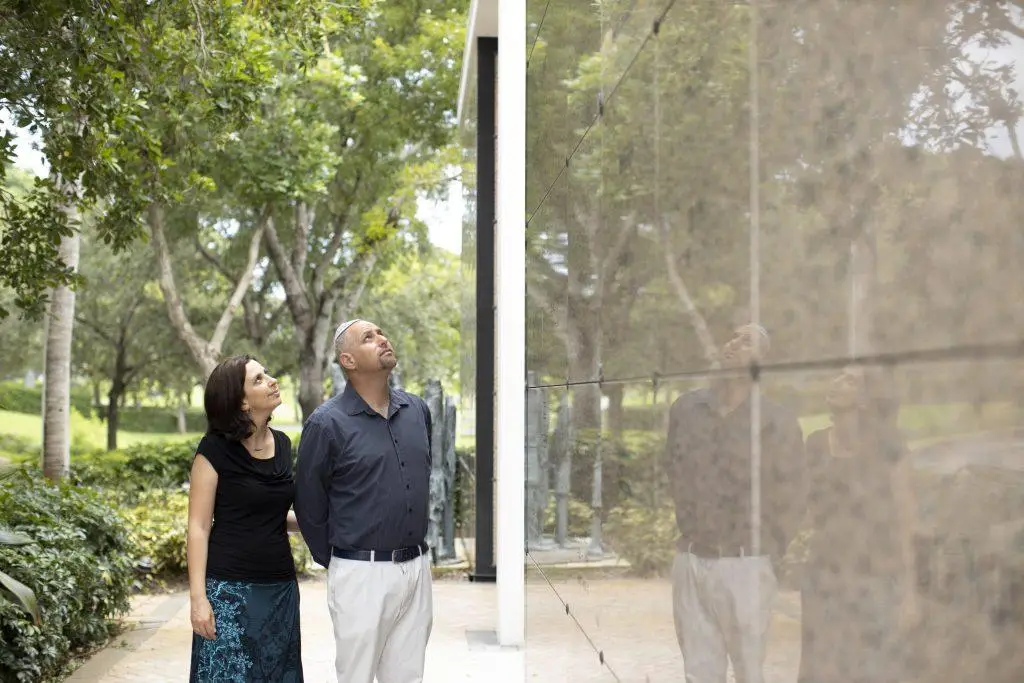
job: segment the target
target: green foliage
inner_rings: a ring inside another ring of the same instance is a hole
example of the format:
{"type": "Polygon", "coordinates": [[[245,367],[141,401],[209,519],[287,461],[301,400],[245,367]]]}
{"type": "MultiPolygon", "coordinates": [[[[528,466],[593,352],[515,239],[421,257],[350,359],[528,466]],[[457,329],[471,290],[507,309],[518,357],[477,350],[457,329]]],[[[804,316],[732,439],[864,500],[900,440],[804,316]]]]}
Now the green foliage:
{"type": "MultiPolygon", "coordinates": [[[[120,430],[137,433],[168,434],[176,432],[178,428],[178,417],[174,409],[157,406],[148,406],[144,405],[137,407],[130,406],[121,409],[119,413],[118,425],[120,430]]],[[[204,410],[197,408],[185,410],[185,425],[188,432],[204,432],[207,426],[204,410]]]]}
{"type": "MultiPolygon", "coordinates": [[[[126,516],[131,534],[139,549],[141,561],[149,565],[152,573],[151,578],[158,581],[182,576],[187,570],[187,529],[188,493],[180,489],[174,490],[148,490],[139,495],[134,506],[127,510],[126,516]]],[[[297,571],[301,574],[313,567],[313,560],[299,534],[289,534],[289,541],[297,571]]]]}
{"type": "MultiPolygon", "coordinates": [[[[592,509],[589,504],[571,496],[568,500],[568,515],[567,532],[568,536],[580,538],[588,537],[591,532],[592,509]]],[[[544,528],[549,533],[553,533],[556,527],[557,506],[553,500],[545,511],[544,528]]]]}
{"type": "Polygon", "coordinates": [[[431,249],[422,254],[408,254],[380,272],[368,286],[360,316],[378,322],[385,330],[400,357],[403,383],[413,389],[422,388],[429,379],[439,379],[447,393],[458,393],[458,378],[460,331],[461,325],[458,294],[460,287],[459,264],[453,256],[439,249],[431,249]]]}
{"type": "Polygon", "coordinates": [[[71,653],[104,642],[111,633],[111,619],[127,611],[133,577],[131,544],[122,518],[98,493],[68,485],[56,486],[25,472],[18,472],[0,481],[0,526],[29,535],[36,543],[17,547],[0,546],[0,564],[8,574],[36,592],[42,617],[41,624],[35,625],[27,614],[11,602],[0,600],[0,680],[24,683],[53,680],[59,676],[71,653]]]}
{"type": "Polygon", "coordinates": [[[136,500],[136,505],[126,510],[125,515],[134,541],[137,545],[141,562],[148,564],[154,576],[161,577],[175,576],[184,573],[187,568],[186,543],[188,503],[188,494],[181,490],[156,490],[143,491],[136,500]]]}
{"type": "Polygon", "coordinates": [[[117,493],[126,497],[130,500],[148,490],[179,488],[188,481],[193,457],[198,443],[195,439],[173,442],[143,443],[110,452],[99,449],[77,452],[72,456],[70,477],[79,484],[117,493]]]}
{"type": "MultiPolygon", "coordinates": [[[[178,489],[188,481],[192,460],[198,441],[190,439],[179,441],[140,443],[114,451],[107,451],[101,448],[85,448],[77,447],[72,449],[69,481],[77,485],[93,488],[124,502],[132,503],[143,492],[155,489],[178,489]]],[[[0,453],[6,452],[10,462],[35,470],[39,467],[39,449],[20,439],[5,437],[0,440],[0,453]]]]}
{"type": "Polygon", "coordinates": [[[675,542],[678,536],[674,506],[666,503],[655,507],[649,507],[638,503],[634,500],[629,500],[610,511],[603,528],[604,538],[609,548],[630,563],[631,572],[641,576],[665,576],[670,569],[676,550],[675,542]]]}
{"type": "MultiPolygon", "coordinates": [[[[119,412],[119,430],[140,433],[168,434],[176,431],[178,427],[177,410],[168,407],[143,405],[122,407],[119,412]]],[[[42,403],[42,389],[38,387],[26,387],[20,382],[0,382],[0,410],[36,415],[40,414],[42,403]]],[[[78,386],[71,389],[71,405],[74,410],[91,419],[103,419],[105,407],[98,412],[93,405],[87,387],[78,386]]],[[[205,413],[198,407],[185,410],[186,428],[188,432],[200,432],[206,429],[205,413]]]]}
{"type": "MultiPolygon", "coordinates": [[[[275,48],[292,53],[300,65],[305,63],[319,41],[317,3],[305,0],[277,3],[273,10],[242,2],[218,3],[173,0],[157,3],[111,2],[100,8],[78,0],[71,2],[22,3],[6,11],[0,24],[0,42],[5,48],[0,86],[15,124],[39,134],[54,176],[76,180],[76,185],[59,186],[48,179],[38,181],[32,193],[20,201],[3,192],[0,205],[6,225],[0,239],[6,267],[0,273],[0,284],[14,289],[17,307],[36,316],[44,310],[46,289],[73,279],[56,250],[61,240],[79,228],[66,210],[69,201],[87,209],[103,202],[98,228],[103,242],[121,250],[142,233],[142,215],[152,202],[174,203],[211,187],[205,156],[223,148],[231,131],[244,128],[258,107],[261,93],[276,82],[275,48]]],[[[13,155],[8,132],[2,138],[2,169],[13,155]]]]}
{"type": "MultiPolygon", "coordinates": [[[[0,410],[39,415],[42,410],[42,387],[26,387],[20,382],[9,381],[0,383],[0,410]]],[[[83,387],[73,387],[71,391],[71,407],[83,415],[88,416],[92,414],[92,404],[88,390],[83,387]]]]}
{"type": "MultiPolygon", "coordinates": [[[[33,618],[33,622],[38,626],[41,622],[41,615],[38,604],[38,600],[34,592],[22,583],[0,570],[0,599],[12,599],[33,618]]],[[[0,528],[0,546],[20,546],[35,543],[30,537],[0,528]]]]}

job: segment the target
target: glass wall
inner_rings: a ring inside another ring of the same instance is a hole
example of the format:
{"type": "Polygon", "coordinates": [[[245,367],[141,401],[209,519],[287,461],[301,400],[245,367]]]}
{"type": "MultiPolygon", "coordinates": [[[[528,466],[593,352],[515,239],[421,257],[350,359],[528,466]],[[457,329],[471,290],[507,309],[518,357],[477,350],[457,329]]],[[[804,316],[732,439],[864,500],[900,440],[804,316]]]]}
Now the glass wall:
{"type": "Polygon", "coordinates": [[[1024,150],[1024,4],[906,0],[896,3],[840,3],[827,0],[733,3],[716,0],[528,1],[527,204],[528,532],[527,653],[530,681],[722,681],[729,665],[737,681],[1024,681],[1024,405],[1024,150]]]}

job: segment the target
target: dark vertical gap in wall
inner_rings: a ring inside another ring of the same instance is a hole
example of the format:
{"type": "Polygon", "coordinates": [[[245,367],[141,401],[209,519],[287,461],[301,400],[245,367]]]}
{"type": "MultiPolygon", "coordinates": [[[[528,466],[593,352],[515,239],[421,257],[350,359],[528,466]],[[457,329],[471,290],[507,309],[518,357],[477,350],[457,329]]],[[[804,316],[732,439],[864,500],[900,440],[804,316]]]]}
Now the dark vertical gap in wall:
{"type": "Polygon", "coordinates": [[[476,338],[477,371],[476,378],[476,515],[474,572],[469,577],[471,581],[496,582],[496,570],[494,554],[494,400],[495,378],[495,278],[496,174],[496,72],[498,40],[491,37],[480,37],[477,42],[477,109],[478,115],[477,138],[477,191],[476,338]]]}

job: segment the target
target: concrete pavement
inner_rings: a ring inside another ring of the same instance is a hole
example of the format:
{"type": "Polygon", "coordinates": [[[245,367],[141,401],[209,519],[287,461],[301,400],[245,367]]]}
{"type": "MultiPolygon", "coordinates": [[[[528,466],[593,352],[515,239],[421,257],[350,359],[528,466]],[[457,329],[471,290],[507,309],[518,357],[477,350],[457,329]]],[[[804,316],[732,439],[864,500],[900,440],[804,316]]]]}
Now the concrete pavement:
{"type": "MultiPolygon", "coordinates": [[[[614,578],[590,580],[582,575],[550,582],[532,576],[527,587],[527,647],[523,650],[499,648],[494,641],[496,586],[451,579],[434,580],[435,622],[427,654],[425,683],[615,682],[642,683],[683,680],[683,665],[676,642],[671,615],[671,588],[667,581],[614,578]]],[[[71,676],[69,683],[177,683],[187,679],[191,638],[187,593],[181,592],[163,596],[140,596],[134,599],[130,630],[109,647],[94,656],[71,676]]],[[[333,682],[334,646],[323,577],[300,583],[304,670],[309,683],[333,682]]],[[[773,619],[766,672],[767,683],[794,682],[799,658],[798,598],[783,593],[773,619]]]]}

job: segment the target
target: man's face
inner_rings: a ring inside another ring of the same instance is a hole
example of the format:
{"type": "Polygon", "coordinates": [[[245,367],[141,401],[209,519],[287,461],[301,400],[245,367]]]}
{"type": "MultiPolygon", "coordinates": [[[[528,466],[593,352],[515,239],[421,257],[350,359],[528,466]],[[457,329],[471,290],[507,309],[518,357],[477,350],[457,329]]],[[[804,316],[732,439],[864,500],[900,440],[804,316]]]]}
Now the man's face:
{"type": "Polygon", "coordinates": [[[356,372],[370,373],[391,370],[397,365],[398,359],[390,342],[377,324],[367,321],[358,321],[345,331],[343,348],[339,356],[339,362],[349,373],[356,372]]]}
{"type": "Polygon", "coordinates": [[[832,380],[826,399],[829,409],[834,413],[848,412],[857,409],[862,403],[864,384],[864,373],[862,368],[850,366],[844,369],[842,373],[832,380]]]}
{"type": "Polygon", "coordinates": [[[722,346],[721,353],[721,362],[724,369],[748,367],[753,361],[761,359],[761,352],[766,341],[762,336],[760,331],[756,326],[747,324],[737,327],[734,331],[733,337],[722,346]]]}

